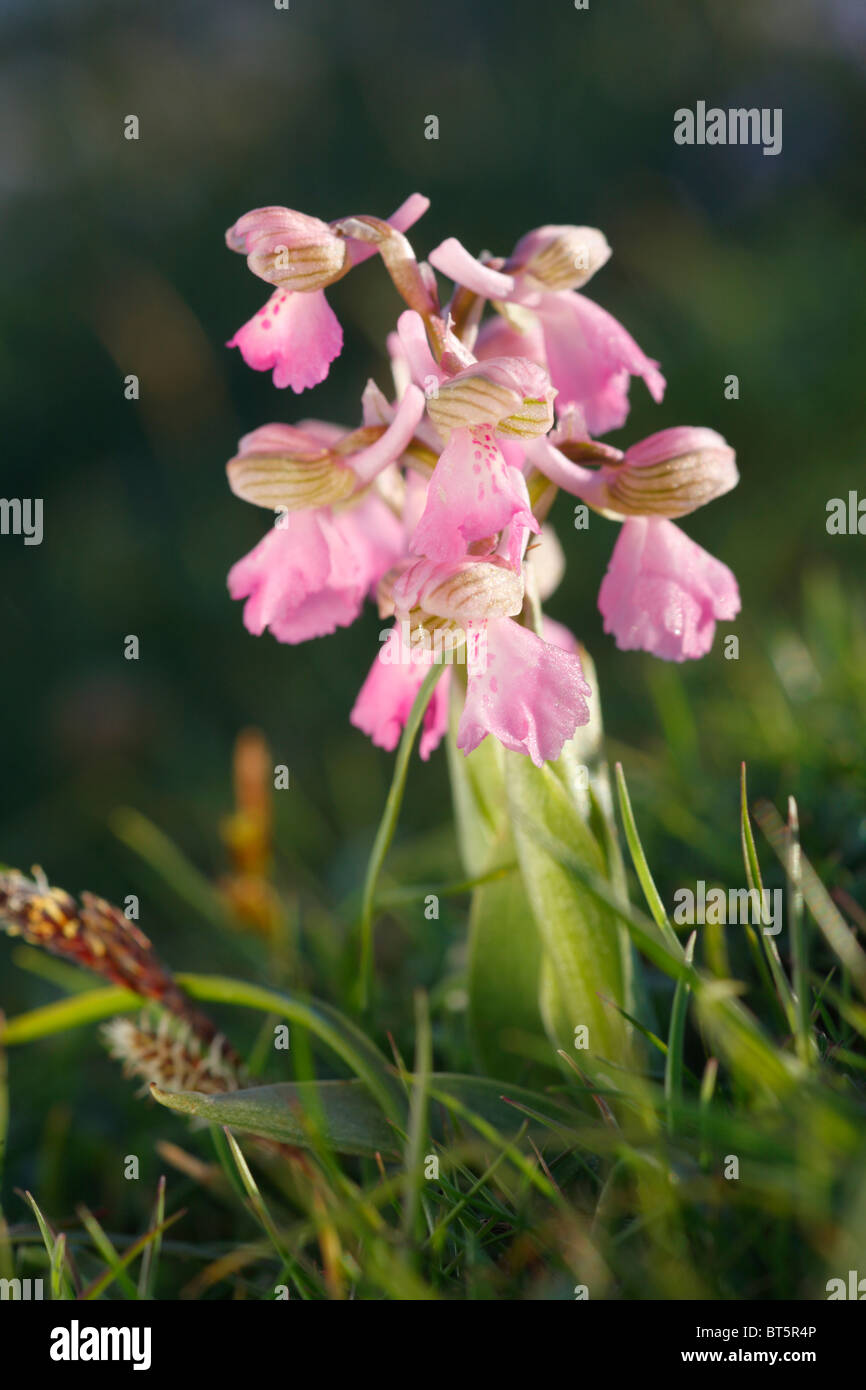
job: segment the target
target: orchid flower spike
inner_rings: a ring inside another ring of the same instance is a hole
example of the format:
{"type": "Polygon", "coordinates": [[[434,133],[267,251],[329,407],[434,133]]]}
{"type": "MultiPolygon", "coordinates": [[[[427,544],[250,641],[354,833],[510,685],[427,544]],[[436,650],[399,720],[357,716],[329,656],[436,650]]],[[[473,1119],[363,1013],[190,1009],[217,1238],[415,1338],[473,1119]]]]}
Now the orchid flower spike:
{"type": "Polygon", "coordinates": [[[233,340],[252,365],[274,370],[274,383],[300,390],[322,379],[341,347],[342,332],[323,294],[351,268],[377,253],[406,306],[387,341],[396,395],[392,403],[372,381],[364,391],[362,424],[352,431],[317,420],[265,425],[244,436],[227,470],[234,494],[278,515],[269,533],[229,574],[229,592],[243,603],[246,628],[292,645],[354,623],[368,597],[389,621],[349,719],[384,749],[394,749],[427,673],[436,665],[447,665],[424,714],[419,752],[426,759],[446,733],[449,701],[458,701],[456,745],[469,755],[488,735],[538,764],[555,759],[590,717],[590,694],[575,636],[541,610],[566,568],[566,558],[547,519],[560,488],[621,527],[598,598],[604,626],[622,650],[640,649],[674,662],[704,656],[712,645],[715,623],[735,618],[741,602],[733,573],[684,534],[674,522],[730,491],[738,481],[734,451],[716,431],[700,427],[666,428],[621,451],[595,437],[625,422],[630,376],[640,375],[660,401],[665,381],[621,326],[580,291],[611,254],[602,232],[579,226],[542,226],[520,239],[507,259],[477,261],[452,237],[419,263],[405,234],[428,205],[415,194],[387,221],[360,215],[329,224],[283,208],[260,209],[235,223],[227,240],[276,291],[265,307],[233,340]],[[441,310],[432,266],[456,282],[451,303],[441,310]]]}

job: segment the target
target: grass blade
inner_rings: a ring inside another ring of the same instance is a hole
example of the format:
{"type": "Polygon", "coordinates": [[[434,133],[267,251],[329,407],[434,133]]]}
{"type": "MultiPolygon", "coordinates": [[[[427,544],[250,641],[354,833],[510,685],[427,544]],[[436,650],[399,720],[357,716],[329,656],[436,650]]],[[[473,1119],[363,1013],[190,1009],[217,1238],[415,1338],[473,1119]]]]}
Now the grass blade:
{"type": "MultiPolygon", "coordinates": [[[[743,760],[741,764],[740,793],[740,830],[747,887],[760,893],[763,904],[763,882],[748,809],[746,764],[743,760]]],[[[794,1034],[796,1026],[796,1006],[793,993],[784,971],[775,938],[761,929],[760,936],[778,998],[789,1029],[794,1034]]]]}
{"type": "Polygon", "coordinates": [[[402,1230],[404,1240],[410,1241],[415,1237],[420,1208],[421,1186],[423,1181],[422,1156],[427,1131],[430,1076],[432,1065],[432,1036],[426,995],[419,990],[415,996],[416,1038],[414,1074],[412,1081],[407,1140],[405,1151],[406,1184],[404,1194],[402,1230]]]}
{"type": "Polygon", "coordinates": [[[619,803],[626,839],[633,864],[651,915],[668,943],[676,952],[681,949],[679,940],[670,922],[650,870],[639,836],[621,762],[615,764],[616,783],[619,803]]]}
{"type": "Polygon", "coordinates": [[[33,1041],[72,1028],[103,1020],[115,1013],[129,1012],[141,1006],[144,1001],[142,997],[123,988],[111,986],[106,988],[90,989],[71,998],[60,1000],[5,1021],[0,1032],[0,1041],[7,1047],[33,1041]]]}
{"type": "MultiPolygon", "coordinates": [[[[866,1000],[866,954],[847,925],[808,859],[801,852],[799,865],[802,891],[811,914],[831,948],[850,975],[862,996],[866,1000]]],[[[770,802],[762,802],[756,813],[761,829],[778,856],[784,863],[786,851],[786,833],[784,825],[775,807],[770,802]]]]}
{"type": "Polygon", "coordinates": [[[79,1217],[92,1240],[94,1245],[104,1260],[113,1270],[118,1283],[128,1298],[137,1300],[139,1296],[138,1288],[126,1271],[117,1253],[97,1219],[83,1203],[77,1208],[79,1217]]]}
{"type": "MultiPolygon", "coordinates": [[[[124,1269],[136,1259],[147,1247],[150,1243],[173,1225],[187,1213],[182,1209],[146,1233],[133,1244],[119,1260],[119,1269],[124,1269]]],[[[117,1276],[117,1270],[110,1268],[94,1282],[79,1296],[81,1300],[90,1301],[97,1299],[114,1281],[117,1276]]]]}
{"type": "MultiPolygon", "coordinates": [[[[665,1065],[664,1092],[666,1101],[668,1132],[674,1134],[674,1111],[682,1101],[684,1038],[690,991],[688,980],[682,977],[677,983],[671,1010],[667,1052],[665,1065]]],[[[685,962],[691,966],[697,934],[692,932],[685,947],[685,962]]]]}
{"type": "MultiPolygon", "coordinates": [[[[138,1287],[139,1297],[143,1299],[152,1299],[162,1241],[161,1233],[148,1245],[143,1254],[138,1287]]],[[[166,1178],[163,1174],[159,1179],[152,1223],[156,1227],[161,1227],[165,1219],[166,1178]]]]}

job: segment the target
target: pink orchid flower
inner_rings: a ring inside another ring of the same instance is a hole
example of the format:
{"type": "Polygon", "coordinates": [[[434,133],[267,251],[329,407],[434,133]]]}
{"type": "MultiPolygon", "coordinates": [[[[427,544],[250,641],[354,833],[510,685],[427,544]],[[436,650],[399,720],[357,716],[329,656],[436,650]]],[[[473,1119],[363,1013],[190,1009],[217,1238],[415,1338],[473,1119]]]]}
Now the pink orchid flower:
{"type": "Polygon", "coordinates": [[[410,543],[414,552],[444,563],[456,560],[472,545],[486,541],[492,551],[497,535],[513,523],[516,533],[540,529],[531,511],[525,479],[522,472],[523,440],[544,433],[552,421],[552,402],[555,394],[543,369],[524,358],[493,358],[482,364],[474,363],[440,382],[428,401],[428,415],[447,442],[431,477],[426,507],[410,543]]]}
{"type": "Polygon", "coordinates": [[[590,433],[600,435],[621,427],[628,418],[628,393],[631,376],[641,376],[656,404],[662,400],[666,384],[656,362],[648,358],[621,324],[599,305],[575,291],[542,294],[536,310],[543,332],[547,365],[562,405],[575,404],[583,410],[590,433]]]}
{"type": "Polygon", "coordinates": [[[243,325],[227,343],[227,347],[238,347],[247,366],[258,371],[273,370],[273,385],[281,389],[289,387],[297,394],[318,384],[327,377],[331,364],[341,352],[343,344],[342,329],[322,290],[302,293],[277,290],[253,318],[243,325]]]}
{"type": "Polygon", "coordinates": [[[542,270],[546,249],[558,240],[553,234],[576,233],[589,244],[584,263],[575,252],[571,257],[577,265],[570,282],[583,284],[611,253],[601,234],[589,228],[539,228],[519,242],[508,264],[517,263],[517,272],[512,274],[487,266],[473,258],[455,237],[446,240],[430,254],[429,260],[437,269],[484,298],[521,305],[536,317],[544,342],[544,361],[559,397],[559,409],[575,404],[583,410],[590,433],[598,436],[623,425],[628,413],[628,390],[631,376],[642,376],[654,400],[661,401],[666,384],[656,362],[648,358],[618,321],[600,306],[570,288],[549,288],[570,283],[568,279],[542,270]]]}
{"type": "MultiPolygon", "coordinates": [[[[370,737],[375,745],[390,751],[396,747],[419,689],[434,658],[432,652],[406,644],[400,625],[389,630],[357,698],[349,717],[352,724],[370,737]]],[[[426,761],[444,736],[448,722],[448,695],[450,672],[445,669],[438,681],[424,715],[419,751],[422,759],[426,761]]]]}
{"type": "Polygon", "coordinates": [[[404,454],[424,411],[424,397],[416,387],[410,386],[396,408],[392,408],[372,380],[365,390],[363,401],[364,426],[351,432],[317,421],[308,421],[297,427],[279,423],[264,425],[241,439],[237,455],[226,465],[231,490],[244,501],[274,510],[297,511],[341,502],[363,491],[404,454]]]}
{"type": "Polygon", "coordinates": [[[577,655],[579,650],[577,639],[568,627],[544,614],[542,626],[542,634],[545,642],[573,655],[577,655]]]}
{"type": "Polygon", "coordinates": [[[296,643],[331,632],[356,620],[364,599],[405,551],[404,523],[369,486],[402,455],[424,410],[423,395],[411,386],[394,410],[371,382],[364,393],[365,428],[349,433],[324,422],[306,421],[299,428],[276,423],[262,427],[241,439],[238,455],[227,466],[232,491],[245,500],[281,512],[275,527],[229,574],[229,588],[233,598],[247,598],[243,619],[249,631],[259,634],[267,627],[281,642],[296,643]],[[374,423],[381,430],[371,442],[368,436],[374,423]]]}
{"type": "Polygon", "coordinates": [[[538,766],[546,759],[555,759],[577,728],[590,720],[587,698],[590,694],[571,634],[555,623],[545,628],[545,640],[513,620],[523,606],[522,577],[500,559],[465,559],[454,567],[423,558],[404,571],[393,586],[393,606],[399,621],[407,622],[408,615],[428,614],[459,626],[464,640],[461,659],[466,669],[467,693],[458,731],[457,745],[468,755],[490,732],[507,748],[529,755],[538,766]]]}
{"type": "Polygon", "coordinates": [[[497,314],[487,320],[480,329],[474,349],[479,362],[500,356],[513,357],[524,357],[539,363],[545,363],[544,337],[537,317],[529,314],[519,328],[497,314]]]}
{"type": "MultiPolygon", "coordinates": [[[[418,260],[404,232],[428,206],[416,194],[389,219],[398,236],[373,217],[351,217],[330,225],[284,208],[257,209],[228,232],[229,246],[246,254],[251,270],[276,288],[269,303],[234,339],[251,365],[273,370],[275,383],[301,390],[323,378],[343,339],[323,290],[377,251],[406,307],[388,341],[396,399],[392,405],[372,381],[363,394],[363,424],[353,432],[319,421],[267,425],[244,437],[227,470],[232,490],[246,500],[281,513],[276,526],[229,574],[231,596],[245,601],[244,622],[252,633],[269,630],[282,642],[297,643],[353,623],[367,596],[375,594],[381,618],[395,617],[352,710],[351,721],[383,748],[395,748],[425,676],[433,663],[464,664],[466,692],[456,740],[467,755],[488,735],[537,764],[557,759],[578,728],[590,722],[589,694],[578,642],[570,631],[541,613],[540,637],[528,622],[560,581],[566,559],[545,517],[560,487],[621,527],[598,598],[605,628],[624,650],[640,649],[674,662],[706,655],[717,623],[735,618],[741,604],[734,575],[672,523],[730,490],[738,481],[735,453],[716,431],[694,426],[661,430],[622,451],[592,437],[625,421],[631,376],[641,376],[657,401],[666,385],[658,369],[616,320],[579,292],[611,254],[604,236],[593,228],[543,225],[520,239],[508,260],[478,262],[452,237],[431,253],[431,264],[456,281],[452,304],[441,308],[432,267],[418,260]],[[493,301],[497,313],[483,323],[484,301],[493,301]]],[[[420,752],[426,760],[446,731],[449,674],[445,671],[425,715],[420,752]]]]}
{"type": "Polygon", "coordinates": [[[331,633],[356,621],[366,596],[403,553],[403,537],[400,523],[376,496],[368,495],[355,508],[334,512],[329,507],[290,513],[250,553],[233,566],[228,577],[229,591],[233,599],[246,599],[243,621],[248,631],[259,636],[267,628],[279,642],[294,644],[331,633]]]}
{"type": "MultiPolygon", "coordinates": [[[[238,330],[226,346],[239,348],[246,364],[256,370],[273,370],[273,384],[279,388],[290,387],[296,394],[325,380],[331,365],[343,348],[342,327],[324,295],[324,288],[375,253],[375,247],[335,234],[328,224],[284,208],[264,208],[245,214],[226,234],[227,243],[232,250],[246,252],[252,272],[279,286],[260,310],[238,330]],[[276,248],[282,248],[285,270],[273,263],[280,258],[276,248]]],[[[397,230],[406,231],[423,215],[430,203],[423,195],[413,193],[387,221],[397,230]]]]}
{"type": "Polygon", "coordinates": [[[628,517],[623,523],[598,595],[605,631],[614,635],[620,650],[644,650],[664,659],[679,662],[704,656],[711,649],[717,620],[732,620],[740,610],[740,597],[736,580],[729,568],[695,543],[669,519],[646,517],[628,517]]]}
{"type": "Polygon", "coordinates": [[[486,424],[455,429],[437,463],[428,491],[425,509],[411,539],[411,548],[415,553],[442,562],[457,561],[473,543],[489,538],[491,550],[495,536],[512,522],[536,532],[540,529],[532,513],[525,479],[520,469],[509,464],[493,435],[493,426],[486,424]]]}
{"type": "Polygon", "coordinates": [[[553,645],[509,618],[496,618],[487,622],[486,661],[467,666],[467,695],[459,723],[457,745],[467,755],[490,733],[508,749],[528,755],[536,766],[559,757],[563,747],[579,727],[589,722],[590,714],[587,699],[591,693],[577,655],[559,644],[553,645]]]}
{"type": "Polygon", "coordinates": [[[572,412],[558,430],[527,445],[527,452],[535,466],[553,482],[598,509],[617,516],[644,515],[679,518],[729,492],[738,482],[735,452],[716,431],[702,427],[674,427],[656,433],[623,451],[587,438],[581,413],[572,412]],[[589,468],[562,452],[570,446],[572,452],[598,466],[589,468]]]}

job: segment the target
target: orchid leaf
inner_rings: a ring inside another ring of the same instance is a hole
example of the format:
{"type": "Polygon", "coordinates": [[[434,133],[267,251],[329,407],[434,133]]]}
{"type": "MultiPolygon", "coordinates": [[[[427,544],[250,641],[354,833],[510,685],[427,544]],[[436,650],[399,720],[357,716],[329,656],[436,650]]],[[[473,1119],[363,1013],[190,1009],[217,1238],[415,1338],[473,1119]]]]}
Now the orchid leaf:
{"type": "MultiPolygon", "coordinates": [[[[153,1098],[169,1109],[298,1147],[311,1147],[313,1132],[339,1153],[398,1159],[402,1151],[401,1139],[365,1086],[357,1080],[323,1081],[277,1084],[214,1095],[191,1092],[171,1093],[152,1086],[153,1098]],[[315,1119],[315,1129],[306,1115],[310,1109],[315,1119]]],[[[503,1133],[514,1133],[525,1118],[519,1106],[544,1114],[563,1132],[568,1131],[572,1113],[550,1097],[490,1079],[436,1073],[428,1078],[432,1093],[448,1097],[503,1133]]],[[[431,1128],[435,1140],[446,1136],[440,1105],[431,1106],[431,1128]]],[[[540,1133],[550,1132],[550,1126],[539,1125],[540,1133]]]]}
{"type": "Polygon", "coordinates": [[[545,956],[541,978],[541,1007],[552,1045],[571,1049],[575,1045],[576,1029],[585,1026],[589,1054],[615,1063],[627,1060],[629,1031],[622,1015],[605,1000],[624,1000],[624,963],[626,956],[620,923],[552,851],[552,846],[564,846],[596,875],[605,876],[604,854],[558,777],[544,764],[540,769],[519,754],[506,755],[506,783],[509,811],[526,894],[532,908],[545,956]]]}

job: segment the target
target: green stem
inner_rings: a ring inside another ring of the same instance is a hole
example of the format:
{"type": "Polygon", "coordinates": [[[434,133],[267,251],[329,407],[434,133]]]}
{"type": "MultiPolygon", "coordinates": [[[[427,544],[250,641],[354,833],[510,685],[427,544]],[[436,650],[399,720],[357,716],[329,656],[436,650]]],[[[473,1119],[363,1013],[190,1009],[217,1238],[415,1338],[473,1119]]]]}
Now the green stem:
{"type": "Polygon", "coordinates": [[[403,732],[395,763],[393,778],[368,864],[364,887],[359,927],[361,942],[357,1003],[361,1012],[367,1009],[371,989],[373,930],[376,890],[380,873],[396,829],[406,783],[411,752],[435,686],[444,668],[442,664],[432,664],[418,691],[403,732]]]}

